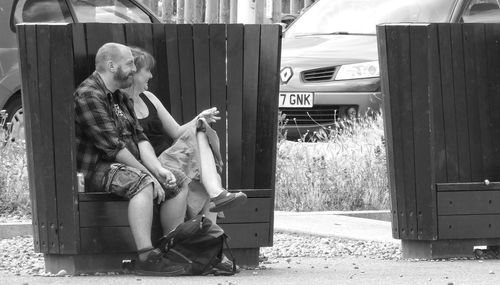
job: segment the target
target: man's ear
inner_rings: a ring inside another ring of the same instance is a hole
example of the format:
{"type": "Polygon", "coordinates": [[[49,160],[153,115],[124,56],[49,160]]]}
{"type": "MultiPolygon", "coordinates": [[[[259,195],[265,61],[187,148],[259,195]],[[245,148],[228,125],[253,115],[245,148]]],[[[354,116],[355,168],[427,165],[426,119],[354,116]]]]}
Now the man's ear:
{"type": "Polygon", "coordinates": [[[116,65],[113,61],[109,60],[106,63],[106,65],[108,69],[109,70],[114,73],[115,71],[116,73],[116,65]]]}

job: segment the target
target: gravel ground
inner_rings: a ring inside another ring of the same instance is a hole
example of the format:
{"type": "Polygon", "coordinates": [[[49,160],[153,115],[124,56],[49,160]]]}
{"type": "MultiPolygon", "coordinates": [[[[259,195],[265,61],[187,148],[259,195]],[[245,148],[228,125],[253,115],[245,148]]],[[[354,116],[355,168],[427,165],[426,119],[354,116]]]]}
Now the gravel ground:
{"type": "MultiPolygon", "coordinates": [[[[377,259],[392,260],[396,260],[400,259],[401,253],[400,247],[394,244],[375,242],[358,241],[334,238],[324,238],[312,236],[305,236],[280,233],[275,233],[274,238],[274,246],[269,248],[261,248],[261,252],[260,256],[261,266],[264,270],[266,264],[274,264],[284,259],[290,263],[294,257],[316,257],[320,258],[339,257],[363,257],[377,259]]],[[[23,276],[34,275],[48,276],[44,271],[43,255],[39,253],[35,253],[33,249],[33,238],[30,236],[0,240],[0,275],[6,273],[23,276]]]]}

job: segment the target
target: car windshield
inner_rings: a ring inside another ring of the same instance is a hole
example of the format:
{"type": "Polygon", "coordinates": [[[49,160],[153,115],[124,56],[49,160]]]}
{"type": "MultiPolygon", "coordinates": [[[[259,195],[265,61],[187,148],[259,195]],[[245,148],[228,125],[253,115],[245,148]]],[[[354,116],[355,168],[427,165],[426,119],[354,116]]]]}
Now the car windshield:
{"type": "Polygon", "coordinates": [[[300,35],[345,33],[350,34],[376,34],[376,24],[386,23],[405,22],[448,22],[454,6],[457,0],[322,0],[315,4],[293,23],[285,32],[285,37],[291,37],[300,35]]]}
{"type": "Polygon", "coordinates": [[[71,0],[78,22],[97,22],[120,23],[150,23],[151,21],[150,17],[138,7],[128,0],[71,0]]]}

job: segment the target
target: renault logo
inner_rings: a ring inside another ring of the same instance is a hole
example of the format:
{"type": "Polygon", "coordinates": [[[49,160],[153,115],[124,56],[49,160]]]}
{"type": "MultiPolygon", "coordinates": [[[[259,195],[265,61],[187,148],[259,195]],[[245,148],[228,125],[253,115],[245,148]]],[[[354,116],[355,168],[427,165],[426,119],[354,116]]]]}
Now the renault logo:
{"type": "Polygon", "coordinates": [[[293,75],[293,72],[291,67],[284,67],[280,72],[281,85],[282,84],[286,84],[290,80],[293,75]]]}

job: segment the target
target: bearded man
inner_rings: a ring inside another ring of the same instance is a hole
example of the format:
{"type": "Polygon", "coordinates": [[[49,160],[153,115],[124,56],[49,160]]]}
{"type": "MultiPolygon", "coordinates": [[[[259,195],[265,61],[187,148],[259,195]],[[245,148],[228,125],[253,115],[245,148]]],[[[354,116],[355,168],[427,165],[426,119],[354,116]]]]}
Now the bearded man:
{"type": "Polygon", "coordinates": [[[108,192],[129,199],[128,216],[131,231],[137,246],[136,273],[142,275],[178,275],[183,273],[184,267],[165,258],[160,249],[152,247],[151,235],[154,201],[160,204],[160,218],[165,229],[171,226],[164,221],[176,215],[185,216],[186,204],[178,201],[185,201],[187,193],[187,182],[179,175],[163,167],[158,160],[135,115],[132,100],[120,90],[131,86],[136,69],[130,47],[115,43],[106,43],[98,50],[95,61],[96,70],[78,86],[74,94],[75,119],[77,152],[77,168],[85,177],[86,191],[95,191],[108,192]]]}

